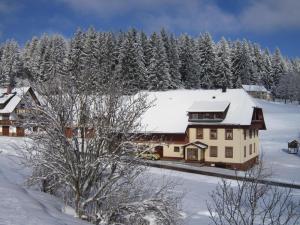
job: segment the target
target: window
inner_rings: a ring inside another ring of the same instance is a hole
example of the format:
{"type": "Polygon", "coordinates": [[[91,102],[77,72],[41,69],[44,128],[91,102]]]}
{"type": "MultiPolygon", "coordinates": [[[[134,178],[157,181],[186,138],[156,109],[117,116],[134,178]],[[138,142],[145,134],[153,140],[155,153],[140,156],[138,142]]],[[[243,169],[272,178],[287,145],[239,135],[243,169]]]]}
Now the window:
{"type": "Polygon", "coordinates": [[[254,154],[256,151],[256,146],[254,142],[253,146],[254,144],[253,149],[254,154]]]}
{"type": "Polygon", "coordinates": [[[244,146],[244,157],[246,157],[246,146],[244,146]]]}
{"type": "Polygon", "coordinates": [[[249,137],[251,140],[252,136],[252,130],[250,128],[249,133],[249,137]]]}
{"type": "Polygon", "coordinates": [[[223,119],[223,113],[215,113],[215,118],[218,119],[223,119]]]}
{"type": "Polygon", "coordinates": [[[196,139],[203,139],[203,128],[196,128],[196,139]]]}
{"type": "Polygon", "coordinates": [[[225,158],[233,158],[233,147],[225,147],[225,158]]]}
{"type": "Polygon", "coordinates": [[[244,140],[246,140],[247,132],[247,130],[245,129],[243,130],[244,136],[244,140]]]}
{"type": "Polygon", "coordinates": [[[218,155],[218,150],[217,146],[210,146],[210,157],[217,157],[218,155]]]}
{"type": "Polygon", "coordinates": [[[253,154],[252,153],[252,144],[250,144],[249,147],[249,155],[253,154]]]}
{"type": "Polygon", "coordinates": [[[217,139],[217,129],[210,129],[210,139],[215,140],[217,139]]]}
{"type": "Polygon", "coordinates": [[[233,140],[233,130],[231,129],[225,129],[225,140],[233,140]]]}
{"type": "Polygon", "coordinates": [[[198,114],[196,113],[191,113],[191,119],[198,119],[198,114]]]}
{"type": "Polygon", "coordinates": [[[9,115],[2,115],[2,120],[9,120],[9,115]]]}
{"type": "Polygon", "coordinates": [[[180,152],[180,148],[177,146],[174,147],[174,152],[180,152]]]}

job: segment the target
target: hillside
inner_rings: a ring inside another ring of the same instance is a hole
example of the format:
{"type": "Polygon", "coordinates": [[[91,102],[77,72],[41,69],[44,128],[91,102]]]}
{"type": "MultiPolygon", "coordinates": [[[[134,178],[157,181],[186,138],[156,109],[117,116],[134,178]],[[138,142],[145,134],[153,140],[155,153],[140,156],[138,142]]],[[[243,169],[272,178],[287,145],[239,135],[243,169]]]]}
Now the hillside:
{"type": "MultiPolygon", "coordinates": [[[[23,185],[26,177],[30,172],[28,169],[24,169],[19,163],[19,152],[14,150],[14,148],[20,148],[24,142],[24,138],[0,137],[0,192],[1,196],[0,207],[0,224],[21,225],[25,224],[36,225],[71,225],[88,224],[62,212],[63,207],[63,202],[56,198],[33,189],[29,189],[23,185]]],[[[296,105],[268,102],[260,100],[256,100],[259,105],[264,109],[267,131],[261,132],[261,148],[264,155],[264,159],[268,167],[272,168],[274,174],[274,178],[294,183],[300,183],[300,154],[294,155],[286,153],[287,141],[299,137],[300,129],[300,106],[296,105]]],[[[153,176],[163,179],[165,174],[180,184],[177,188],[177,192],[184,192],[183,210],[182,214],[185,219],[185,225],[208,224],[208,212],[206,209],[206,200],[208,200],[208,193],[215,188],[216,184],[220,181],[218,178],[152,168],[148,171],[153,176]]],[[[295,196],[300,197],[300,191],[295,191],[295,196]]]]}

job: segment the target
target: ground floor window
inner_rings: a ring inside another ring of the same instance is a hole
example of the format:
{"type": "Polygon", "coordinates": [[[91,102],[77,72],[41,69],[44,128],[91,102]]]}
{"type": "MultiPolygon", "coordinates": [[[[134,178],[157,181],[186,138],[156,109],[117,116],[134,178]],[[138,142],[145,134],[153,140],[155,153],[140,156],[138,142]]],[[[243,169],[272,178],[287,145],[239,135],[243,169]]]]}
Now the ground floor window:
{"type": "Polygon", "coordinates": [[[180,148],[177,146],[174,147],[174,152],[180,152],[180,148]]]}
{"type": "Polygon", "coordinates": [[[225,158],[233,158],[233,147],[225,147],[225,158]]]}
{"type": "Polygon", "coordinates": [[[249,147],[249,155],[253,154],[252,153],[252,144],[250,144],[249,147]]]}
{"type": "Polygon", "coordinates": [[[210,157],[217,157],[218,155],[218,150],[217,146],[210,146],[210,157]]]}

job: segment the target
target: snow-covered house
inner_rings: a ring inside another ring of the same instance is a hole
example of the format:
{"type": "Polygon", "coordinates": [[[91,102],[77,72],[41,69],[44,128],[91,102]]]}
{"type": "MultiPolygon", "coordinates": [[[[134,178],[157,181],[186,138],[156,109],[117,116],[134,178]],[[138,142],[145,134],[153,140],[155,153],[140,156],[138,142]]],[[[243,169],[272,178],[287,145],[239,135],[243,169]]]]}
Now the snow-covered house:
{"type": "Polygon", "coordinates": [[[259,98],[269,100],[273,99],[272,98],[271,92],[266,89],[263,85],[242,85],[242,88],[249,94],[253,97],[255,98],[259,98]]]}
{"type": "Polygon", "coordinates": [[[178,90],[162,92],[149,92],[149,99],[156,99],[155,106],[149,109],[141,119],[146,131],[141,136],[138,142],[144,145],[150,146],[164,158],[169,159],[183,160],[201,163],[212,166],[218,166],[245,170],[252,166],[258,159],[259,155],[259,130],[266,130],[262,109],[258,107],[250,96],[242,89],[229,89],[225,90],[178,90]]]}
{"type": "Polygon", "coordinates": [[[28,110],[28,104],[30,101],[34,102],[38,104],[37,98],[34,92],[31,87],[27,87],[13,88],[7,87],[9,88],[0,88],[0,135],[7,136],[24,136],[25,132],[24,133],[24,128],[20,127],[18,122],[22,115],[28,110]]]}

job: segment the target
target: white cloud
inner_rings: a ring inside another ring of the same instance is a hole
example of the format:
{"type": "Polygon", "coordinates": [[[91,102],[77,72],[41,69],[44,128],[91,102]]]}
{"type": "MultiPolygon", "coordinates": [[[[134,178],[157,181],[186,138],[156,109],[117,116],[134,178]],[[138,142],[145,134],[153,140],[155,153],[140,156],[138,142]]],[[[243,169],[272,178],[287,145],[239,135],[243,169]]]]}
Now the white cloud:
{"type": "Polygon", "coordinates": [[[254,31],[264,31],[266,32],[271,31],[275,31],[281,29],[288,29],[292,28],[299,29],[300,27],[300,0],[265,0],[261,1],[257,0],[252,2],[252,4],[247,8],[246,8],[240,16],[241,22],[244,27],[244,29],[248,29],[254,31]]]}
{"type": "Polygon", "coordinates": [[[216,2],[211,0],[57,0],[65,3],[78,12],[89,14],[93,13],[101,18],[110,19],[120,15],[126,15],[131,14],[137,20],[142,22],[144,29],[150,31],[159,29],[161,27],[165,27],[170,30],[183,30],[196,32],[209,31],[213,33],[223,32],[237,32],[241,30],[246,31],[274,31],[285,28],[300,28],[300,0],[252,0],[239,12],[234,14],[226,11],[216,4],[216,2]]]}

